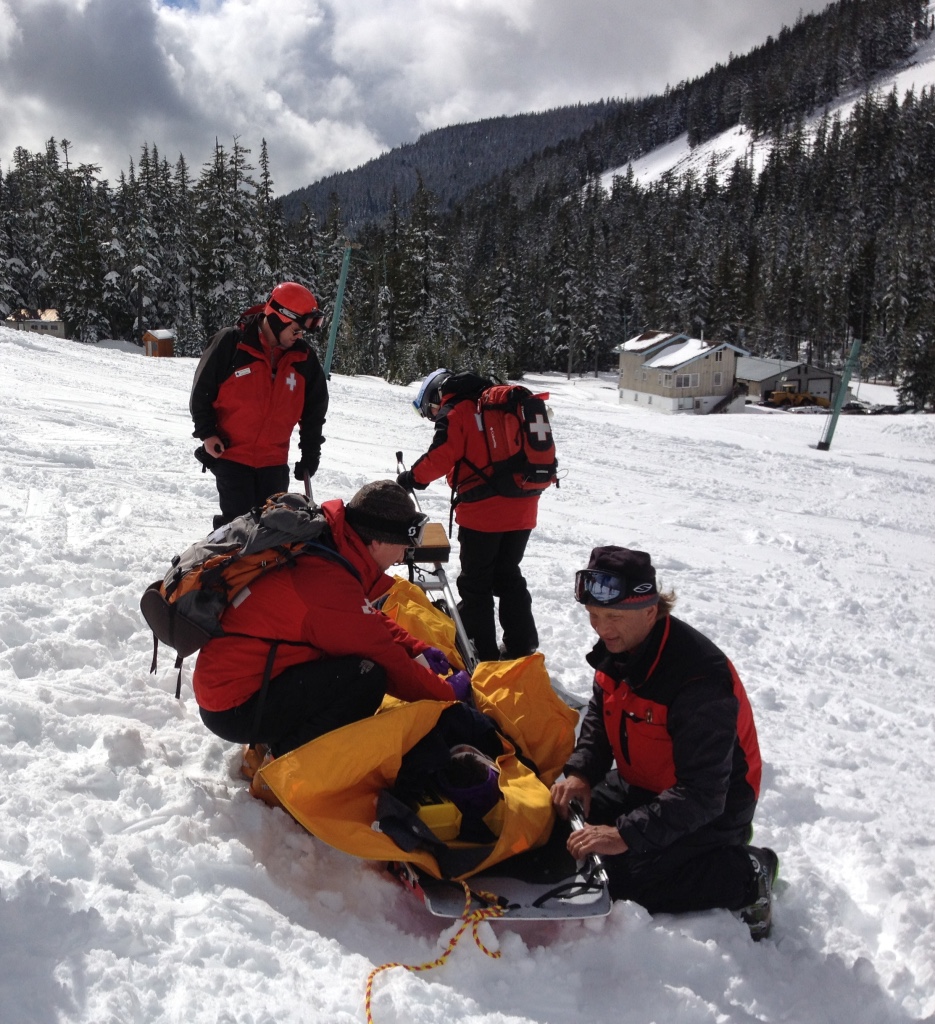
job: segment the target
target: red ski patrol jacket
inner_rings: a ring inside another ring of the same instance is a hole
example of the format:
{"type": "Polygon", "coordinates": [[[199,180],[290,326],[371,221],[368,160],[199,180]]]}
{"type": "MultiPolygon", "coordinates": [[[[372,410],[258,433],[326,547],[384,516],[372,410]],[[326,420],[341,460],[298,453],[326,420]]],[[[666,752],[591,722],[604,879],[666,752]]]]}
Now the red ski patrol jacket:
{"type": "MultiPolygon", "coordinates": [[[[417,484],[427,484],[444,475],[449,485],[461,496],[469,494],[472,483],[481,482],[468,463],[486,473],[491,467],[483,430],[477,421],[475,403],[467,397],[450,404],[443,405],[435,422],[435,431],[430,449],[413,464],[411,470],[417,484]]],[[[536,526],[539,494],[520,497],[506,497],[495,495],[475,501],[456,499],[455,518],[459,525],[482,532],[502,532],[532,529],[536,526]]]]}
{"type": "Polygon", "coordinates": [[[579,740],[565,770],[583,775],[593,786],[602,781],[612,765],[628,785],[631,809],[615,822],[630,851],[638,854],[655,852],[688,835],[692,844],[744,841],[754,813],[761,783],[761,760],[752,710],[742,684],[731,662],[707,637],[673,616],[666,616],[655,624],[647,640],[634,653],[613,655],[599,641],[586,660],[596,669],[593,695],[582,725],[579,740]]]}
{"type": "Polygon", "coordinates": [[[260,316],[252,316],[241,331],[240,327],[225,328],[213,337],[196,367],[189,407],[195,425],[193,435],[203,440],[213,435],[220,436],[227,446],[221,458],[258,468],[287,464],[291,436],[296,424],[300,429],[300,445],[305,453],[320,449],[328,399],[325,377],[315,352],[302,339],[281,355],[274,372],[270,354],[259,333],[260,316]]]}
{"type": "Polygon", "coordinates": [[[430,646],[411,635],[373,605],[387,591],[393,580],[379,569],[360,537],[346,524],[343,501],[335,500],[323,503],[339,559],[305,554],[294,563],[257,578],[245,599],[226,610],[220,623],[226,632],[248,634],[212,639],[200,650],[193,675],[193,687],[199,707],[217,712],[241,705],[261,688],[271,641],[283,641],[276,651],[271,677],[273,687],[277,675],[292,665],[328,657],[357,656],[368,658],[385,669],[390,694],[407,701],[426,699],[449,701],[457,699],[448,683],[413,658],[430,646]]]}

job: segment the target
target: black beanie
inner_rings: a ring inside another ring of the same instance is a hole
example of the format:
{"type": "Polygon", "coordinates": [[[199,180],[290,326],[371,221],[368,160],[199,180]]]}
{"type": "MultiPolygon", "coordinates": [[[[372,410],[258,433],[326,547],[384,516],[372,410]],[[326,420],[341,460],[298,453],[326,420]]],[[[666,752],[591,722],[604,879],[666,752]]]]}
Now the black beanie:
{"type": "Polygon", "coordinates": [[[658,594],[655,569],[647,552],[616,546],[605,546],[592,549],[588,565],[588,570],[608,573],[619,578],[624,584],[623,596],[612,606],[630,609],[645,607],[658,603],[658,594]]]}
{"type": "Polygon", "coordinates": [[[409,530],[421,518],[408,492],[392,479],[374,481],[365,485],[348,502],[345,512],[346,521],[365,542],[376,541],[393,544],[410,544],[412,540],[409,530]]]}

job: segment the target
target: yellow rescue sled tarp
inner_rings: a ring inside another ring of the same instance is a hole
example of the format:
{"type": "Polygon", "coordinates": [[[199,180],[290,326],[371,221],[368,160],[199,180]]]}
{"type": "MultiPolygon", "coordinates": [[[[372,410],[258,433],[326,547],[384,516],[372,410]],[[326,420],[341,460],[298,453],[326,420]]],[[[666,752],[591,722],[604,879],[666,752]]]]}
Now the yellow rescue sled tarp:
{"type": "MultiPolygon", "coordinates": [[[[406,702],[387,700],[377,715],[327,733],[263,767],[261,776],[291,815],[312,834],[340,850],[365,859],[412,862],[437,878],[444,877],[434,856],[420,849],[405,853],[393,840],[373,828],[379,794],[394,784],[404,755],[434,727],[448,703],[433,701],[406,702]]],[[[573,749],[578,715],[558,698],[552,688],[542,655],[538,653],[516,661],[480,663],[472,678],[476,707],[495,721],[504,741],[504,752],[498,759],[500,789],[504,800],[502,831],[486,857],[466,874],[473,874],[515,854],[539,846],[548,839],[554,820],[549,791],[573,749]],[[516,757],[516,746],[537,768],[536,774],[516,757]]],[[[383,608],[414,634],[445,651],[455,664],[454,627],[451,623],[451,644],[442,643],[448,618],[431,604],[419,588],[400,580],[391,592],[393,603],[383,608]]],[[[471,845],[452,841],[451,849],[471,845]]]]}

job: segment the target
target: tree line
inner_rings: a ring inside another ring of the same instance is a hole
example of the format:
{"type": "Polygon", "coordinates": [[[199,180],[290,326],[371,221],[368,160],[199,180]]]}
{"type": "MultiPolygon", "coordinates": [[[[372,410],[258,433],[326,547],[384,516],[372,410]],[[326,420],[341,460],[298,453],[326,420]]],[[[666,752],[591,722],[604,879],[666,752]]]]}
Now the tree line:
{"type": "MultiPolygon", "coordinates": [[[[91,342],[107,336],[139,339],[145,328],[175,329],[180,354],[198,355],[206,339],[283,280],[299,280],[333,309],[345,248],[354,245],[333,369],[409,383],[440,364],[516,378],[529,369],[583,373],[615,366],[614,346],[646,326],[737,343],[753,353],[834,365],[860,337],[864,374],[898,382],[904,399],[920,407],[935,403],[935,95],[930,87],[917,94],[866,94],[847,116],[826,116],[815,131],[806,131],[802,111],[782,116],[767,133],[747,127],[751,149],[725,173],[712,166],[700,174],[668,175],[645,187],[625,171],[606,189],[600,177],[612,152],[628,152],[688,129],[685,118],[706,109],[679,93],[628,104],[574,142],[565,140],[442,208],[419,173],[411,195],[392,189],[386,215],[349,234],[337,194],[323,216],[307,209],[289,220],[275,194],[266,142],[254,167],[238,139],[229,150],[217,142],[213,156],[195,177],[181,156],[172,166],[150,144],[112,186],[93,165],[73,163],[71,142],[50,140],[41,154],[18,149],[0,181],[0,310],[56,307],[76,340],[91,342]],[[770,142],[764,169],[754,168],[754,145],[770,142]]],[[[842,0],[831,9],[835,16],[872,15],[875,60],[882,60],[880,38],[890,38],[888,58],[928,30],[910,0],[842,0]]],[[[826,33],[827,21],[804,19],[779,46],[783,56],[814,53],[810,33],[826,33]]],[[[802,83],[806,71],[787,64],[788,78],[802,83]]]]}
{"type": "Polygon", "coordinates": [[[68,335],[79,342],[95,342],[105,337],[139,340],[146,329],[164,328],[176,331],[178,355],[199,355],[208,336],[237,320],[242,310],[264,299],[279,280],[298,280],[317,293],[334,294],[344,251],[343,232],[337,221],[321,223],[309,214],[287,227],[273,185],[267,146],[263,140],[257,167],[249,162],[250,151],[235,139],[230,150],[219,143],[198,176],[194,178],[183,155],[171,166],[154,145],[144,144],[138,161],[111,186],[95,165],[72,163],[70,141],[50,139],[41,153],[16,148],[10,169],[0,175],[0,311],[4,316],[22,309],[56,308],[64,320],[68,335]]]}

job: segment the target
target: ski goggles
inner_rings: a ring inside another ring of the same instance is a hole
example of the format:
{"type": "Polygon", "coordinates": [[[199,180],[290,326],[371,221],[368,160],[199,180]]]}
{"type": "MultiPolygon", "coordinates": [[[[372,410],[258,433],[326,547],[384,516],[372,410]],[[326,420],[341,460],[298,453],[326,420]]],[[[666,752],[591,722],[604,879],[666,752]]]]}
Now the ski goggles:
{"type": "Polygon", "coordinates": [[[295,322],[305,332],[311,333],[320,329],[323,323],[324,317],[324,313],[320,310],[316,310],[311,313],[296,317],[295,322]]]}
{"type": "Polygon", "coordinates": [[[324,312],[317,308],[306,314],[299,314],[271,299],[269,305],[274,309],[281,319],[284,318],[293,322],[303,330],[311,333],[319,329],[322,325],[324,318],[324,312]]]}
{"type": "Polygon", "coordinates": [[[628,608],[644,607],[658,602],[658,594],[654,583],[645,581],[632,583],[623,576],[605,571],[586,569],[577,571],[575,578],[575,601],[586,605],[609,606],[624,605],[628,608]]]}
{"type": "Polygon", "coordinates": [[[410,546],[417,547],[421,545],[424,538],[425,529],[429,521],[429,515],[418,513],[408,526],[407,531],[410,546]]]}

